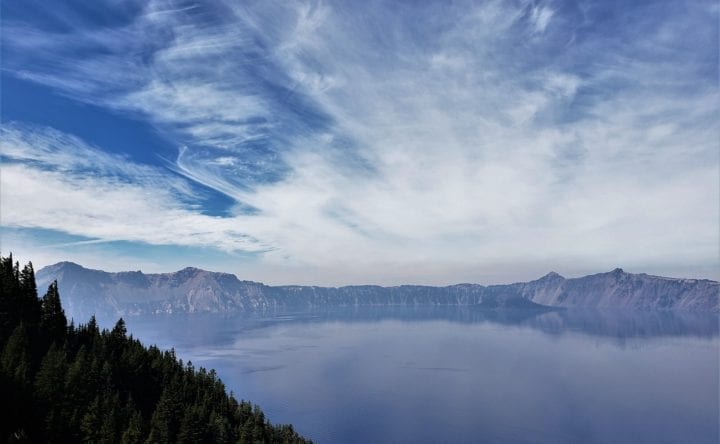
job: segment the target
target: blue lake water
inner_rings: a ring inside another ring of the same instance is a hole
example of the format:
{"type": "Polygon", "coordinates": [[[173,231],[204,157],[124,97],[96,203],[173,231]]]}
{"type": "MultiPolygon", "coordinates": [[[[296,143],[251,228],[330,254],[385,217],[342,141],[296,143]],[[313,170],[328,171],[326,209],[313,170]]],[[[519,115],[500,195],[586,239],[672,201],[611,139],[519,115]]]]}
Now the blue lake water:
{"type": "Polygon", "coordinates": [[[274,423],[292,423],[299,432],[319,443],[391,442],[648,443],[718,443],[719,352],[718,317],[678,313],[536,312],[495,312],[449,307],[428,308],[377,307],[271,314],[264,317],[233,317],[204,315],[127,318],[129,330],[145,342],[175,348],[179,357],[199,367],[214,368],[235,396],[259,404],[274,423]]]}

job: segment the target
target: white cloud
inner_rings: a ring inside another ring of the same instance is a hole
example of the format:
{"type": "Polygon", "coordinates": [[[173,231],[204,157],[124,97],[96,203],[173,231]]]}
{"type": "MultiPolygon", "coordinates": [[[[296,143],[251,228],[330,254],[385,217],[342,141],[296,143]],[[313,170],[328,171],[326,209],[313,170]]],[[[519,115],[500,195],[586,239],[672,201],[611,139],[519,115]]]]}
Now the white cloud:
{"type": "MultiPolygon", "coordinates": [[[[171,126],[183,136],[174,170],[258,210],[257,214],[218,218],[204,216],[181,202],[182,191],[164,192],[162,173],[124,162],[129,183],[114,179],[110,173],[98,178],[83,177],[74,170],[91,149],[74,139],[62,143],[65,148],[33,152],[10,144],[7,153],[25,161],[51,155],[55,164],[74,166],[42,175],[29,163],[3,168],[3,194],[3,207],[12,225],[49,228],[106,239],[123,239],[157,244],[208,245],[225,250],[269,250],[255,266],[257,275],[270,276],[274,270],[326,283],[473,280],[471,276],[527,276],[527,270],[587,271],[629,265],[645,271],[717,264],[718,232],[717,87],[698,91],[692,83],[692,67],[616,54],[592,40],[572,49],[577,58],[593,54],[583,72],[573,72],[574,63],[525,63],[524,58],[547,49],[544,42],[523,33],[529,21],[531,34],[552,34],[557,11],[527,2],[514,6],[499,1],[438,11],[418,9],[407,21],[382,20],[382,11],[357,11],[320,3],[264,2],[250,6],[231,3],[220,27],[205,26],[152,2],[146,14],[131,26],[142,38],[167,27],[174,35],[135,76],[140,79],[118,94],[113,75],[107,85],[92,88],[114,90],[106,97],[89,97],[111,107],[141,111],[157,124],[171,126]],[[253,63],[263,63],[263,81],[279,84],[328,116],[330,123],[320,130],[294,117],[296,109],[284,109],[257,84],[253,63]],[[280,158],[249,159],[243,143],[274,138],[283,130],[280,158]],[[267,167],[263,162],[283,163],[289,173],[278,181],[246,183],[243,178],[267,167]],[[414,33],[415,19],[423,23],[426,40],[414,33]],[[518,263],[516,274],[497,270],[518,263]],[[37,202],[20,212],[24,200],[37,202]],[[238,59],[258,52],[258,59],[238,59]]],[[[78,95],[77,80],[99,76],[125,62],[121,57],[108,65],[88,61],[58,80],[40,72],[26,75],[78,95]]],[[[93,33],[90,40],[115,45],[115,37],[93,33]]],[[[657,35],[665,41],[674,28],[664,27],[657,35]]],[[[116,160],[108,157],[99,168],[111,169],[116,160]]],[[[639,46],[646,47],[655,37],[648,34],[639,46]]],[[[25,141],[42,150],[47,142],[25,141]]]]}
{"type": "Polygon", "coordinates": [[[202,215],[192,210],[181,201],[190,191],[186,184],[155,168],[138,165],[120,157],[108,154],[86,145],[75,137],[36,127],[24,132],[20,125],[2,128],[3,136],[0,151],[7,159],[2,169],[1,181],[2,223],[4,227],[44,228],[105,241],[125,240],[160,245],[211,246],[226,250],[259,251],[268,248],[242,232],[237,220],[202,215]]]}
{"type": "Polygon", "coordinates": [[[554,12],[553,10],[546,6],[535,6],[531,8],[530,18],[531,22],[534,28],[534,31],[538,33],[543,33],[546,29],[550,22],[553,16],[554,12]]]}

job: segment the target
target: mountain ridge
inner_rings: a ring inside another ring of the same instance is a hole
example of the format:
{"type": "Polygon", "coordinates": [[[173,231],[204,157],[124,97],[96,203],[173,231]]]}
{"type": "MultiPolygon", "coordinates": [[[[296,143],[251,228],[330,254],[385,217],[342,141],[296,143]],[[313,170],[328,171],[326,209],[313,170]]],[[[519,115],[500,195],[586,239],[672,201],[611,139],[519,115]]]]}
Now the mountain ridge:
{"type": "Polygon", "coordinates": [[[140,271],[109,272],[91,269],[66,261],[42,268],[36,275],[39,289],[57,279],[64,299],[63,303],[68,313],[81,319],[92,314],[111,316],[143,314],[215,312],[220,313],[249,313],[278,308],[307,308],[319,306],[386,305],[475,305],[488,308],[518,307],[536,309],[580,307],[610,309],[666,309],[719,312],[720,283],[707,279],[676,278],[628,273],[619,268],[606,272],[573,278],[566,278],[553,271],[533,281],[488,285],[465,283],[442,286],[412,285],[408,284],[395,286],[357,285],[333,287],[290,285],[269,286],[260,282],[241,280],[234,274],[208,271],[191,266],[171,273],[144,273],[140,271]]]}

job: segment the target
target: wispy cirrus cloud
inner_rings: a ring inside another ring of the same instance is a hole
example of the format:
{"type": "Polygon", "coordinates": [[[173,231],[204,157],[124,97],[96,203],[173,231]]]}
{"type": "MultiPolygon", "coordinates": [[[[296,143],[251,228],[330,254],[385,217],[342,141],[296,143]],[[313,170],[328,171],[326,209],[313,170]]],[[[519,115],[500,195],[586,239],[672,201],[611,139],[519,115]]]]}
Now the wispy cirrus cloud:
{"type": "Polygon", "coordinates": [[[175,178],[156,168],[132,163],[117,155],[112,155],[85,144],[77,138],[54,130],[14,124],[1,127],[0,154],[4,157],[1,180],[3,213],[1,218],[3,226],[15,228],[42,228],[90,238],[91,242],[131,241],[162,245],[210,246],[226,250],[262,251],[269,247],[240,231],[232,220],[205,215],[193,210],[191,201],[193,192],[185,181],[175,178]]]}
{"type": "MultiPolygon", "coordinates": [[[[717,9],[708,1],[681,8],[671,3],[623,8],[607,3],[588,3],[582,8],[560,2],[499,2],[407,5],[373,2],[367,4],[258,2],[175,5],[155,0],[118,26],[88,29],[70,18],[72,31],[56,35],[13,23],[2,36],[11,49],[9,68],[18,75],[50,86],[76,99],[144,116],[178,143],[178,155],[167,168],[230,197],[238,204],[233,215],[215,219],[199,214],[187,192],[161,193],[164,187],[143,178],[171,174],[159,166],[150,172],[135,171],[123,191],[136,196],[153,189],[161,192],[132,208],[158,229],[146,231],[121,215],[102,219],[97,237],[156,243],[209,245],[228,250],[264,251],[257,266],[320,270],[312,277],[329,282],[412,279],[430,281],[470,280],[482,270],[522,262],[514,277],[555,267],[570,273],[624,264],[643,270],[679,270],[688,264],[710,271],[717,263],[718,166],[717,9]],[[688,51],[698,41],[714,42],[705,49],[688,51]],[[14,51],[33,51],[33,58],[16,57],[14,51]]],[[[102,184],[84,182],[78,174],[56,173],[53,188],[113,190],[117,185],[104,176],[102,184]]],[[[34,213],[15,224],[78,232],[85,222],[66,215],[53,226],[34,213]]],[[[13,174],[28,175],[35,166],[24,161],[13,174]]],[[[2,202],[12,215],[14,202],[2,202]]]]}

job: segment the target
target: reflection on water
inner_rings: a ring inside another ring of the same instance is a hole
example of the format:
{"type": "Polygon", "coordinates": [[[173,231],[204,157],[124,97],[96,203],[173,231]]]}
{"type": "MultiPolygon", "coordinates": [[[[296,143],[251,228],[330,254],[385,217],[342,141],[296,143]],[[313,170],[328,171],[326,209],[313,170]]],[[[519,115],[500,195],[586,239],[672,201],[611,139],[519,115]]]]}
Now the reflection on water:
{"type": "Polygon", "coordinates": [[[673,312],[614,313],[591,311],[486,311],[465,307],[350,307],[298,313],[270,313],[262,317],[227,317],[215,315],[173,316],[128,319],[129,330],[145,341],[176,349],[180,358],[192,360],[196,366],[215,367],[227,386],[239,396],[260,404],[274,422],[292,422],[301,433],[321,442],[718,442],[718,316],[673,312]]]}

